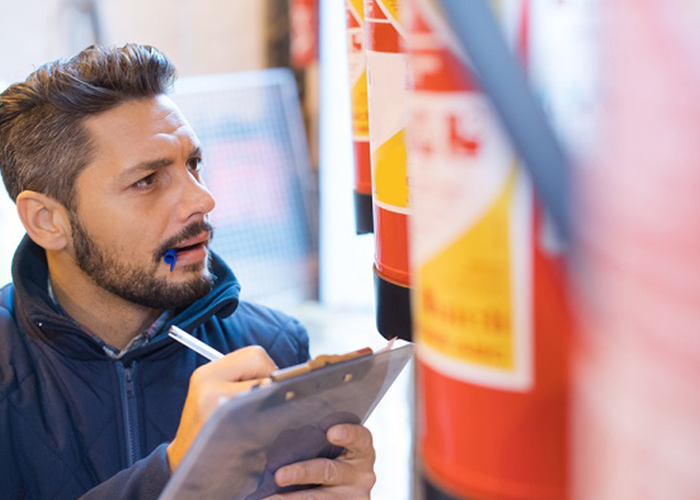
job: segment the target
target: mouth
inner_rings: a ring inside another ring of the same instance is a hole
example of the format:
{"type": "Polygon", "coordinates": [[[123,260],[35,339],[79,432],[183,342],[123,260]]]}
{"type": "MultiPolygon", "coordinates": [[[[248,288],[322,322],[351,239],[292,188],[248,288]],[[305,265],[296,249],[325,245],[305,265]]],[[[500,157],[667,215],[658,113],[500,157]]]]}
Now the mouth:
{"type": "Polygon", "coordinates": [[[199,235],[183,242],[179,245],[173,249],[177,251],[178,256],[182,253],[188,252],[193,250],[197,250],[207,245],[209,241],[210,237],[210,232],[204,232],[199,235]]]}
{"type": "Polygon", "coordinates": [[[199,263],[207,259],[208,253],[208,245],[212,234],[206,230],[198,235],[183,242],[171,249],[176,251],[176,260],[177,264],[194,264],[199,263]]]}

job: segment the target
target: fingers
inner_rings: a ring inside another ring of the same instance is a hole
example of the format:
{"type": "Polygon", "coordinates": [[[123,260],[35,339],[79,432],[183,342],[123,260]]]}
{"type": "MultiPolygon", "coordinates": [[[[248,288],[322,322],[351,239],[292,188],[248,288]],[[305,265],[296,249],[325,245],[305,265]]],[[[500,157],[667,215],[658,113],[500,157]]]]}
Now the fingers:
{"type": "Polygon", "coordinates": [[[193,396],[196,400],[200,411],[203,415],[209,415],[219,406],[226,401],[231,398],[249,390],[260,383],[264,379],[254,379],[238,382],[216,381],[203,385],[193,396]]]}
{"type": "Polygon", "coordinates": [[[269,376],[273,371],[277,370],[277,366],[262,347],[258,346],[248,346],[229,353],[221,359],[203,365],[194,372],[191,379],[192,383],[197,383],[201,380],[218,380],[234,382],[265,378],[269,376]]]}
{"type": "Polygon", "coordinates": [[[275,473],[275,482],[280,486],[319,484],[334,486],[345,484],[349,484],[354,478],[354,472],[353,467],[347,464],[336,460],[326,459],[315,459],[307,461],[301,462],[281,468],[275,473]]]}
{"type": "MultiPolygon", "coordinates": [[[[376,480],[373,469],[375,457],[371,433],[364,427],[357,425],[337,425],[328,430],[327,436],[333,444],[346,447],[346,453],[336,460],[326,459],[316,459],[297,463],[280,468],[275,474],[275,482],[280,486],[319,484],[325,487],[318,491],[323,491],[329,488],[343,489],[348,488],[356,493],[369,493],[376,480]]],[[[310,490],[307,494],[312,494],[310,490]]]]}
{"type": "Polygon", "coordinates": [[[175,437],[167,449],[168,462],[172,471],[176,470],[189,447],[196,437],[204,423],[222,402],[250,389],[259,382],[259,378],[251,380],[238,382],[216,381],[200,382],[196,384],[191,383],[177,432],[175,437]]]}
{"type": "Polygon", "coordinates": [[[339,460],[321,459],[316,459],[291,465],[279,469],[275,475],[275,481],[279,486],[302,485],[321,485],[321,488],[313,488],[297,492],[274,495],[265,500],[318,500],[346,498],[359,499],[369,499],[371,490],[376,481],[376,477],[371,466],[367,464],[360,466],[339,460]]]}
{"type": "Polygon", "coordinates": [[[205,364],[194,371],[191,377],[187,396],[176,435],[168,447],[167,454],[171,470],[175,470],[211,413],[225,400],[251,389],[278,368],[262,347],[252,346],[237,350],[218,360],[205,364]]]}
{"type": "Polygon", "coordinates": [[[343,424],[331,427],[328,431],[327,435],[328,439],[332,444],[346,448],[346,452],[342,456],[347,460],[369,460],[373,465],[375,457],[375,452],[373,446],[373,441],[371,433],[367,428],[360,425],[343,424]]]}

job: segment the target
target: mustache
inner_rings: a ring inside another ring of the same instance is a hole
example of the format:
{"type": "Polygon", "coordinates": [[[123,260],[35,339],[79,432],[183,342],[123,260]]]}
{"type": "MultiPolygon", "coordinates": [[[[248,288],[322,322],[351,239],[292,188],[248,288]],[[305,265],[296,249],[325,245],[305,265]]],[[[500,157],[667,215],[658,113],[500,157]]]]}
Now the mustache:
{"type": "Polygon", "coordinates": [[[154,261],[158,264],[168,251],[185,241],[199,235],[203,232],[209,232],[209,242],[213,241],[214,231],[213,226],[207,221],[201,221],[190,224],[176,235],[170,238],[160,245],[154,253],[154,261]]]}

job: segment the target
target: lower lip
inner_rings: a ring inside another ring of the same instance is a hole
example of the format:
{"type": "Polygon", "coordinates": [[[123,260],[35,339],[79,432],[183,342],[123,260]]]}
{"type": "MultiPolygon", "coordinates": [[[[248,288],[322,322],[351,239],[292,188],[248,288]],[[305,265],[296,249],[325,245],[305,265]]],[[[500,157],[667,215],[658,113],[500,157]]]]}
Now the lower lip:
{"type": "Polygon", "coordinates": [[[191,263],[200,262],[207,258],[207,248],[204,244],[200,244],[193,248],[185,251],[177,250],[177,260],[176,265],[180,263],[191,263]]]}

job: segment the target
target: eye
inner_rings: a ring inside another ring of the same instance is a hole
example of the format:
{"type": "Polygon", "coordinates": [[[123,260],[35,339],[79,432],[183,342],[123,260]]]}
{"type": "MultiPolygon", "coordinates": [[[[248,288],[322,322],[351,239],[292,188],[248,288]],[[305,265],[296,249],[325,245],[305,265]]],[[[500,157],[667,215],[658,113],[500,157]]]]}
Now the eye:
{"type": "Polygon", "coordinates": [[[199,172],[201,169],[202,158],[194,157],[189,159],[187,165],[189,169],[195,172],[199,172]]]}
{"type": "Polygon", "coordinates": [[[156,179],[156,174],[155,172],[143,178],[136,182],[132,185],[134,188],[144,190],[149,188],[155,183],[156,179]]]}

